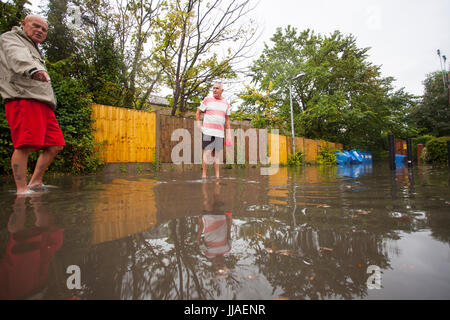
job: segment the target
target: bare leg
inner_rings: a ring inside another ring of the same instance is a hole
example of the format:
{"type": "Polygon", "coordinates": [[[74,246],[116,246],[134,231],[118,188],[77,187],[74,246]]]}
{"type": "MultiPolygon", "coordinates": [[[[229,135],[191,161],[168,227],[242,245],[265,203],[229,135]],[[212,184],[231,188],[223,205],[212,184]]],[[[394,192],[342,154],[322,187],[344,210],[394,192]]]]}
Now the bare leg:
{"type": "Polygon", "coordinates": [[[20,147],[14,150],[13,154],[11,158],[11,165],[13,173],[16,186],[17,193],[20,194],[28,191],[27,181],[26,180],[27,170],[27,166],[28,158],[33,149],[32,147],[29,146],[25,147],[20,147]]]}
{"type": "Polygon", "coordinates": [[[62,150],[64,146],[48,146],[38,158],[34,172],[28,186],[31,187],[42,186],[42,182],[44,174],[46,170],[53,161],[58,152],[62,150]]]}
{"type": "Polygon", "coordinates": [[[16,199],[14,204],[13,207],[13,212],[10,217],[8,223],[8,231],[11,233],[15,233],[24,229],[24,227],[26,219],[26,197],[24,196],[19,195],[16,199]]]}
{"type": "Polygon", "coordinates": [[[30,203],[33,208],[34,213],[36,218],[35,225],[38,227],[46,227],[50,226],[51,218],[51,216],[49,212],[47,212],[42,204],[41,199],[40,197],[33,197],[30,199],[30,203]]]}
{"type": "Polygon", "coordinates": [[[208,165],[209,164],[212,152],[212,150],[204,150],[202,160],[202,178],[205,179],[206,179],[207,175],[207,171],[208,165]]]}
{"type": "Polygon", "coordinates": [[[215,173],[216,179],[219,179],[220,178],[220,174],[219,171],[220,167],[219,158],[217,157],[215,157],[214,164],[215,173]]]}

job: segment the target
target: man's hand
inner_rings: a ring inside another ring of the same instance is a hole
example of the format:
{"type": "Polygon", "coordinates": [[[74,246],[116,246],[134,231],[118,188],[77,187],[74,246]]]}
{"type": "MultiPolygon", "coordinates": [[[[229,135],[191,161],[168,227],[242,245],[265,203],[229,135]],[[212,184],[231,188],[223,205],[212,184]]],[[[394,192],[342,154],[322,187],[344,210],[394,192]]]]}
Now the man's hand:
{"type": "Polygon", "coordinates": [[[32,79],[39,81],[45,82],[49,82],[50,80],[50,78],[46,71],[39,71],[34,74],[33,73],[32,79]]]}
{"type": "Polygon", "coordinates": [[[196,116],[196,120],[195,124],[199,131],[200,130],[201,132],[202,128],[202,127],[200,119],[202,111],[199,109],[197,109],[196,116]]]}

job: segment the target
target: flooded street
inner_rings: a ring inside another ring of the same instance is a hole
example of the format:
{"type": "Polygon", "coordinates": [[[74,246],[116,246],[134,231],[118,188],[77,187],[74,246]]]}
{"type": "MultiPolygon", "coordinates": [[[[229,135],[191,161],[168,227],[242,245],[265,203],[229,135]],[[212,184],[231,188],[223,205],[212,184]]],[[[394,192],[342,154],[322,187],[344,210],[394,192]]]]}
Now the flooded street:
{"type": "Polygon", "coordinates": [[[245,300],[300,299],[450,299],[450,177],[448,168],[403,167],[391,172],[387,163],[346,167],[304,167],[297,169],[280,168],[276,175],[262,176],[258,168],[236,169],[221,169],[222,179],[200,180],[201,171],[103,175],[80,177],[56,177],[47,179],[49,190],[30,197],[16,197],[12,180],[3,180],[0,192],[0,299],[118,299],[151,300],[232,299],[245,300]]]}

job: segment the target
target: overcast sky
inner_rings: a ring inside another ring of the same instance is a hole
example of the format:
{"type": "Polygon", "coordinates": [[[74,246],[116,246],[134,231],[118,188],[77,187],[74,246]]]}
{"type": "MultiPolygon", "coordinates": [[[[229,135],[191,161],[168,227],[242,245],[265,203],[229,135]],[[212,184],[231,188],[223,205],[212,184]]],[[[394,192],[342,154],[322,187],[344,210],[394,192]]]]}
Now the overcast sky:
{"type": "Polygon", "coordinates": [[[376,65],[381,66],[382,76],[393,76],[397,81],[393,84],[398,88],[405,87],[406,91],[412,94],[421,95],[423,91],[423,81],[428,73],[441,70],[437,49],[441,49],[441,54],[447,56],[447,71],[450,64],[450,0],[313,0],[260,0],[259,4],[254,13],[263,29],[262,43],[270,43],[270,39],[278,27],[295,26],[299,31],[309,28],[317,33],[328,34],[339,29],[344,35],[353,34],[356,38],[357,46],[361,48],[370,47],[368,60],[376,65]]]}

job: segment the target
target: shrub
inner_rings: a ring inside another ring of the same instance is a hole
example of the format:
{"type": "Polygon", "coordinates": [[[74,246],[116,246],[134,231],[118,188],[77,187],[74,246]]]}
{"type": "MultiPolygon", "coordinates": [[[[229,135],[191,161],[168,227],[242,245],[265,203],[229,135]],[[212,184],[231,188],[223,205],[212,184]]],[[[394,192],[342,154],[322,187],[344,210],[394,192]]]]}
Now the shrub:
{"type": "Polygon", "coordinates": [[[438,138],[433,138],[427,142],[422,156],[424,161],[430,163],[440,164],[447,163],[448,159],[447,143],[450,139],[450,137],[442,137],[438,138]]]}
{"type": "Polygon", "coordinates": [[[294,154],[289,157],[287,162],[288,166],[301,166],[304,162],[304,156],[303,152],[300,151],[296,151],[295,154],[294,154]]]}
{"type": "Polygon", "coordinates": [[[0,120],[0,174],[11,174],[11,169],[10,158],[12,154],[13,150],[13,145],[11,140],[10,131],[5,115],[5,111],[4,104],[1,105],[0,120]]]}
{"type": "Polygon", "coordinates": [[[90,96],[86,94],[86,89],[81,80],[71,78],[61,77],[54,75],[52,79],[54,89],[58,102],[58,106],[56,112],[56,117],[63,132],[66,143],[66,147],[62,151],[49,169],[52,171],[72,173],[77,174],[94,172],[103,167],[103,164],[98,155],[92,131],[92,110],[91,106],[92,102],[90,96]]]}
{"type": "Polygon", "coordinates": [[[335,149],[328,145],[324,146],[326,147],[320,147],[316,161],[317,164],[322,165],[335,165],[337,162],[336,154],[335,153],[335,149]]]}
{"type": "Polygon", "coordinates": [[[417,137],[412,139],[413,158],[413,160],[418,160],[417,157],[417,146],[418,144],[422,144],[425,146],[428,141],[434,138],[433,136],[429,135],[422,135],[424,136],[417,137]]]}

